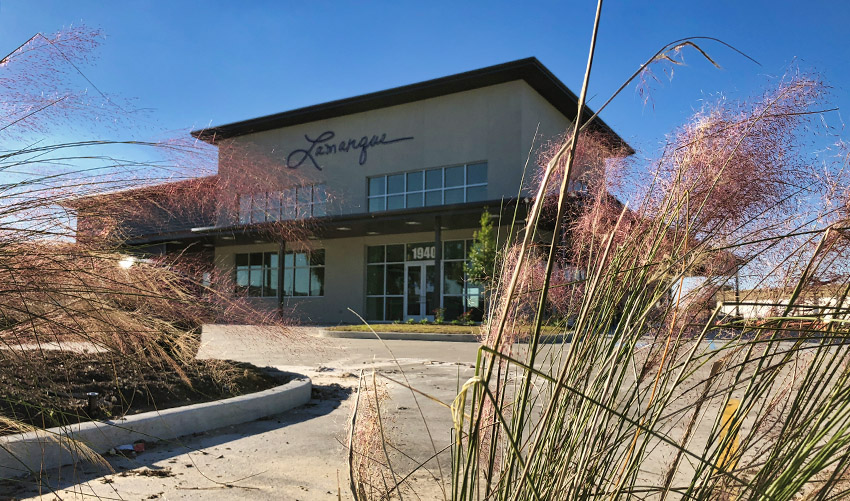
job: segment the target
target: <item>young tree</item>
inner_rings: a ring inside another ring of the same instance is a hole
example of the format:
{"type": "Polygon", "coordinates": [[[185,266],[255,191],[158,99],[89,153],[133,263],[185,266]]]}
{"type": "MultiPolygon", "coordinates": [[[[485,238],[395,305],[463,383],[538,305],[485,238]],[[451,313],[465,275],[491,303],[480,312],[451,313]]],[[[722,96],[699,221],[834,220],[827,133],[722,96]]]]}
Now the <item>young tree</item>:
{"type": "Polygon", "coordinates": [[[474,232],[473,243],[469,253],[469,259],[466,266],[467,275],[470,281],[484,285],[486,289],[490,289],[493,281],[496,275],[497,239],[491,215],[488,210],[485,209],[480,218],[480,229],[474,232]]]}

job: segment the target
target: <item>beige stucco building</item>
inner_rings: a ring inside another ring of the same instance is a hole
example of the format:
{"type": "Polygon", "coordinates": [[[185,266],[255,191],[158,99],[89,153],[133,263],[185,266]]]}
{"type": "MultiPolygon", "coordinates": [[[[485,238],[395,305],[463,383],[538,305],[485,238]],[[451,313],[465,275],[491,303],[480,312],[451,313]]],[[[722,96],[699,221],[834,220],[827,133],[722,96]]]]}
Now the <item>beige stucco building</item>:
{"type": "MultiPolygon", "coordinates": [[[[425,82],[193,132],[194,136],[219,147],[218,215],[206,225],[145,235],[134,242],[149,247],[163,241],[161,252],[199,241],[212,252],[215,268],[233,277],[236,290],[273,309],[281,305],[308,322],[327,324],[358,322],[349,307],[373,322],[429,318],[441,307],[447,319],[482,314],[481,288],[465,280],[464,262],[483,209],[509,219],[528,192],[532,172],[538,150],[564,133],[575,118],[578,98],[538,61],[531,58],[425,82]],[[288,226],[294,231],[270,233],[269,228],[288,226]]],[[[592,126],[621,141],[602,121],[597,119],[592,126]]]]}

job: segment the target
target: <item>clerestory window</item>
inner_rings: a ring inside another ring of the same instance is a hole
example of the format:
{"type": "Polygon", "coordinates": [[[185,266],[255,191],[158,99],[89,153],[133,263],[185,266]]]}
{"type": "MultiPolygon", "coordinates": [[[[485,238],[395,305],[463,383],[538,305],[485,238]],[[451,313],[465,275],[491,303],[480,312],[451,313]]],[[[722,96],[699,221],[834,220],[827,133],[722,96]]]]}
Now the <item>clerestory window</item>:
{"type": "Polygon", "coordinates": [[[487,162],[475,163],[421,170],[389,175],[374,176],[368,179],[368,211],[373,212],[472,202],[485,200],[487,196],[487,162]]]}

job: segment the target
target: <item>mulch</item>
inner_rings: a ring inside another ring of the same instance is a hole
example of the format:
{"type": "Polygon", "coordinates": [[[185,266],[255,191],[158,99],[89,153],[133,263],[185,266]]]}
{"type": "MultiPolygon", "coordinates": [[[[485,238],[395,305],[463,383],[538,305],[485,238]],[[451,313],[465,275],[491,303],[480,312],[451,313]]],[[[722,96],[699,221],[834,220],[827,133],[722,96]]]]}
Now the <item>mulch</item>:
{"type": "MultiPolygon", "coordinates": [[[[120,416],[214,400],[260,391],[285,383],[290,378],[244,363],[215,360],[196,360],[181,368],[187,378],[188,382],[170,364],[140,360],[111,353],[74,353],[61,351],[27,352],[25,357],[18,351],[14,353],[4,353],[0,362],[0,416],[44,428],[64,425],[95,419],[114,419],[120,416]],[[89,410],[87,392],[98,392],[93,413],[89,410]]],[[[11,433],[17,430],[0,426],[0,434],[11,433]]]]}

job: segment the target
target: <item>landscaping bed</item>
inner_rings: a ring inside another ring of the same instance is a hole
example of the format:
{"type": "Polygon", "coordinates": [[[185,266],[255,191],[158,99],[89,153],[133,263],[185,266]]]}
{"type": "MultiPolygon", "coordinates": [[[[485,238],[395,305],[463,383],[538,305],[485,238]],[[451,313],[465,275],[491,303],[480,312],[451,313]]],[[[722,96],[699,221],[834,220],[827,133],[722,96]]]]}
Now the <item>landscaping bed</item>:
{"type": "MultiPolygon", "coordinates": [[[[216,360],[196,360],[180,366],[185,378],[170,364],[162,362],[145,362],[112,353],[75,353],[59,351],[46,351],[30,356],[4,357],[5,368],[0,374],[0,416],[35,426],[45,428],[95,419],[113,419],[126,415],[221,399],[265,390],[286,383],[290,378],[280,373],[275,374],[250,364],[216,360]],[[88,392],[98,392],[94,412],[88,412],[88,392]]],[[[18,431],[8,428],[0,430],[0,434],[18,431]]]]}

